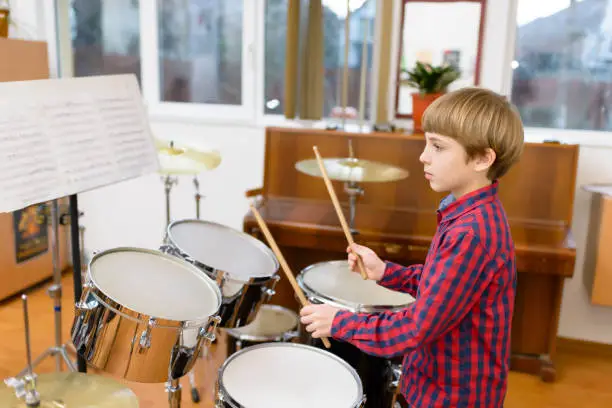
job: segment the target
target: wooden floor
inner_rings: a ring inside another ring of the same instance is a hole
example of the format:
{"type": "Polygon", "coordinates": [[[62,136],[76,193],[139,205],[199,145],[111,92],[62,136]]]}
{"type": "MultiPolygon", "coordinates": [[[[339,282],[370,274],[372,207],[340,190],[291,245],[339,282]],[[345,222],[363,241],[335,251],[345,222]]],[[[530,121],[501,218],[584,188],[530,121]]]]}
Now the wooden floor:
{"type": "MultiPolygon", "coordinates": [[[[612,355],[606,355],[560,348],[558,359],[558,381],[553,384],[544,383],[534,376],[517,373],[511,373],[508,393],[505,408],[573,408],[586,405],[590,408],[612,408],[612,355]]],[[[0,303],[0,339],[2,347],[0,351],[0,375],[1,379],[16,375],[25,366],[26,362],[22,305],[20,297],[0,303]]],[[[49,284],[44,284],[29,293],[29,303],[32,353],[34,358],[54,343],[53,303],[45,291],[49,284]]],[[[182,379],[183,390],[182,407],[192,407],[209,408],[213,407],[213,389],[217,370],[225,358],[223,335],[219,343],[211,349],[210,357],[201,359],[195,369],[202,400],[199,404],[192,404],[189,384],[186,377],[182,379]]],[[[167,398],[163,384],[142,384],[122,382],[138,396],[141,408],[168,407],[167,398]]],[[[73,312],[72,275],[66,275],[63,280],[63,342],[68,341],[73,312]]],[[[55,371],[55,360],[48,359],[34,370],[38,374],[55,371]]]]}

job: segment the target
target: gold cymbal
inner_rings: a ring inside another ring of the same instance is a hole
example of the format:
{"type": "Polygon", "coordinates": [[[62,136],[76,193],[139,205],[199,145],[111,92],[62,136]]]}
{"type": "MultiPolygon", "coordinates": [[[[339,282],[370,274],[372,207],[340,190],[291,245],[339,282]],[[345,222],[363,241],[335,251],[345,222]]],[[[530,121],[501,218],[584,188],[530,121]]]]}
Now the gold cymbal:
{"type": "MultiPolygon", "coordinates": [[[[44,373],[36,377],[36,389],[40,397],[40,408],[67,408],[78,407],[101,408],[139,408],[138,398],[133,392],[122,384],[111,378],[77,372],[44,373]]],[[[6,386],[0,388],[0,406],[4,408],[26,408],[26,403],[16,397],[14,388],[6,386]]]]}
{"type": "Polygon", "coordinates": [[[221,155],[217,150],[209,149],[205,149],[194,145],[180,144],[174,141],[166,141],[155,139],[155,145],[158,152],[158,156],[160,164],[160,173],[170,175],[176,175],[180,174],[187,175],[194,175],[208,170],[212,170],[219,166],[221,162],[221,155]]]}
{"type": "MultiPolygon", "coordinates": [[[[331,180],[357,182],[387,182],[400,180],[408,177],[409,173],[404,169],[382,163],[354,158],[328,158],[323,160],[324,165],[329,177],[331,180]]],[[[316,159],[308,159],[296,163],[296,169],[303,173],[317,177],[323,177],[316,159]]]]}

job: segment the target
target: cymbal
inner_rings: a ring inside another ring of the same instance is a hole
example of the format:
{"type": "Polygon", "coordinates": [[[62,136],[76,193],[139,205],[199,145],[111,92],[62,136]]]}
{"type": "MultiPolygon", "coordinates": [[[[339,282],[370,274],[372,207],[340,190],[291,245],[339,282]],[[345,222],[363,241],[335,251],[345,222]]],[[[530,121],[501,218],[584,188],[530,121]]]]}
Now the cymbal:
{"type": "MultiPolygon", "coordinates": [[[[107,408],[135,408],[139,407],[138,398],[131,390],[112,378],[77,372],[62,372],[58,373],[39,374],[36,379],[36,389],[40,396],[40,408],[69,408],[74,407],[107,408]]],[[[14,388],[5,386],[0,389],[0,406],[4,408],[26,408],[26,403],[16,397],[14,388]]]]}
{"type": "MultiPolygon", "coordinates": [[[[387,182],[400,180],[408,177],[409,172],[401,168],[377,162],[354,158],[325,158],[323,163],[330,179],[338,181],[361,182],[387,182]]],[[[303,173],[317,177],[323,177],[316,159],[308,159],[296,163],[296,169],[303,173]]]]}
{"type": "Polygon", "coordinates": [[[160,173],[167,175],[195,175],[207,170],[212,170],[219,166],[221,162],[221,155],[217,150],[211,149],[205,149],[194,145],[180,144],[174,141],[164,141],[159,139],[155,139],[155,146],[158,152],[158,157],[160,164],[160,173]]]}

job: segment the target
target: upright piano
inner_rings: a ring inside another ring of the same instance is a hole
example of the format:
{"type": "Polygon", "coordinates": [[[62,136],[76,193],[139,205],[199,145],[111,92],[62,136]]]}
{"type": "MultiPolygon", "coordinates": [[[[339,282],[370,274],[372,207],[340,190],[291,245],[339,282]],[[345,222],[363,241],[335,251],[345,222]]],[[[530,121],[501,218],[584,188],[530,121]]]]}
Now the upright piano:
{"type": "MultiPolygon", "coordinates": [[[[314,263],[346,258],[347,242],[323,179],[296,171],[296,162],[315,158],[313,146],[317,146],[322,158],[348,157],[350,139],[354,157],[401,167],[409,172],[409,176],[399,181],[362,183],[364,194],[359,198],[354,219],[355,241],[371,248],[382,258],[402,264],[423,263],[436,228],[436,210],[444,194],[432,191],[426,179],[419,158],[425,144],[423,135],[379,132],[351,133],[342,131],[270,127],[266,129],[265,164],[263,186],[245,193],[256,201],[256,205],[288,263],[295,274],[314,263]]],[[[512,332],[512,352],[511,369],[538,375],[545,381],[555,381],[555,348],[564,280],[573,276],[575,257],[575,248],[570,228],[572,220],[578,153],[578,146],[552,143],[527,143],[520,161],[500,181],[499,194],[508,216],[517,254],[518,286],[512,332]]],[[[271,302],[298,311],[299,306],[289,282],[283,277],[278,284],[271,302]]],[[[250,210],[243,219],[244,231],[265,242],[265,238],[250,210]]],[[[342,182],[332,181],[334,188],[348,220],[348,201],[342,182]]]]}

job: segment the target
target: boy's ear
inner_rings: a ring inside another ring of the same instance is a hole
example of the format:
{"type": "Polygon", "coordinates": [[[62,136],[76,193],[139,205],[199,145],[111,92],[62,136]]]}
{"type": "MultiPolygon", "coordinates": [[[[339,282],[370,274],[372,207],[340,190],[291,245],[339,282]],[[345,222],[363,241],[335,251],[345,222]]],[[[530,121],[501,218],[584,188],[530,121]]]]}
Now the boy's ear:
{"type": "Polygon", "coordinates": [[[483,153],[476,156],[473,160],[474,165],[474,169],[479,172],[486,172],[492,166],[496,159],[496,153],[491,148],[487,148],[483,153]]]}

